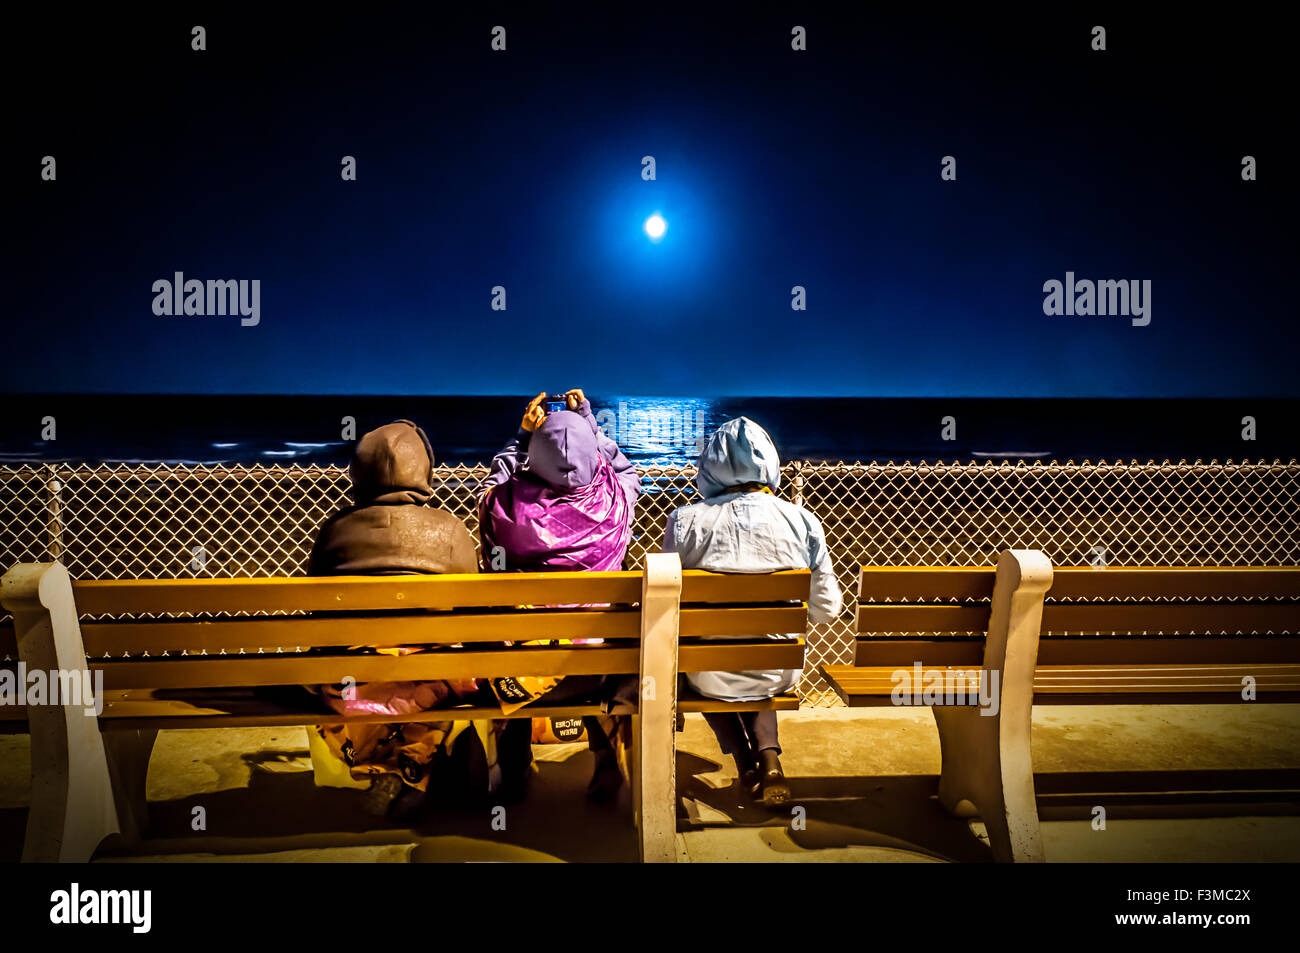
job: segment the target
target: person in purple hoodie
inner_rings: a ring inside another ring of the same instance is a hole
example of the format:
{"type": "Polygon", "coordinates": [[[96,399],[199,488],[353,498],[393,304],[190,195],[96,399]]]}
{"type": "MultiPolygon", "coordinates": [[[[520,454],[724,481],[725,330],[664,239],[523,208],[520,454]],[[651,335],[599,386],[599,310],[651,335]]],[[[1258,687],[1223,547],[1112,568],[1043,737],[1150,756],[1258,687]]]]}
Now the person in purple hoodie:
{"type": "Polygon", "coordinates": [[[641,490],[639,473],[614,442],[601,430],[581,389],[573,389],[564,395],[568,409],[547,415],[542,405],[546,393],[537,395],[527,406],[519,431],[493,459],[489,473],[479,490],[480,522],[484,559],[489,562],[494,549],[504,554],[509,571],[620,570],[631,534],[636,499],[641,490]]]}
{"type": "MultiPolygon", "coordinates": [[[[479,492],[478,506],[484,571],[609,571],[622,569],[633,526],[636,499],[641,491],[639,472],[618,447],[600,428],[581,389],[573,389],[564,394],[566,409],[547,414],[544,407],[545,391],[528,403],[519,431],[494,458],[479,492]]],[[[512,710],[544,696],[551,704],[601,693],[601,679],[585,676],[556,679],[520,676],[490,680],[503,710],[512,710]]],[[[588,792],[596,800],[608,799],[618,790],[622,777],[609,735],[623,727],[612,718],[583,718],[597,766],[588,792]]]]}

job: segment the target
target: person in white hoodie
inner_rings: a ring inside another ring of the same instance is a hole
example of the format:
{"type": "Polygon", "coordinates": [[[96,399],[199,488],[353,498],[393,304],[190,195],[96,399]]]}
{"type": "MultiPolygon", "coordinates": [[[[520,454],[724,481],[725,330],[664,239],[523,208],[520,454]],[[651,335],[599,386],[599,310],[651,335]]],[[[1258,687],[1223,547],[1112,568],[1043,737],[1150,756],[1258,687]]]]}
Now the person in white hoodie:
{"type": "MultiPolygon", "coordinates": [[[[780,480],[780,463],[774,442],[764,429],[745,416],[729,420],[710,436],[699,458],[696,484],[703,501],[676,509],[668,519],[662,551],[679,553],[684,568],[737,573],[763,573],[791,569],[812,569],[808,616],[812,623],[832,622],[842,610],[842,598],[819,520],[805,508],[775,496],[780,480]]],[[[742,785],[769,808],[789,801],[790,791],[781,768],[776,713],[770,710],[738,713],[705,714],[724,752],[734,757],[742,785]]],[[[703,696],[725,701],[757,701],[790,691],[799,679],[799,670],[768,670],[764,671],[688,673],[689,685],[703,696]]],[[[796,638],[803,633],[766,635],[778,639],[796,638]]]]}

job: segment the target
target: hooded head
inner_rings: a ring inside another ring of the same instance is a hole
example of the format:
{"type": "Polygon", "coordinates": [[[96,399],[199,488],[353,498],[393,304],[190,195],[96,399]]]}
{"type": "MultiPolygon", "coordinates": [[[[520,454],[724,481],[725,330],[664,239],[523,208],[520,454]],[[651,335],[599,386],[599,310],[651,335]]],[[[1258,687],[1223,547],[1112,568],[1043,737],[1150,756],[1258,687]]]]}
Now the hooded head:
{"type": "Polygon", "coordinates": [[[532,434],[528,446],[528,469],[549,486],[559,491],[575,489],[589,485],[597,474],[599,451],[595,434],[589,422],[577,413],[565,410],[548,415],[532,434]]]}
{"type": "Polygon", "coordinates": [[[749,483],[764,484],[774,491],[778,488],[780,479],[780,463],[775,445],[764,429],[747,417],[738,417],[725,422],[709,438],[699,458],[696,484],[701,496],[706,499],[721,495],[732,488],[749,483]]]}
{"type": "Polygon", "coordinates": [[[350,468],[354,502],[358,505],[377,503],[402,503],[425,504],[432,498],[432,469],[434,461],[431,445],[423,430],[409,420],[399,420],[369,432],[358,442],[350,468]]]}

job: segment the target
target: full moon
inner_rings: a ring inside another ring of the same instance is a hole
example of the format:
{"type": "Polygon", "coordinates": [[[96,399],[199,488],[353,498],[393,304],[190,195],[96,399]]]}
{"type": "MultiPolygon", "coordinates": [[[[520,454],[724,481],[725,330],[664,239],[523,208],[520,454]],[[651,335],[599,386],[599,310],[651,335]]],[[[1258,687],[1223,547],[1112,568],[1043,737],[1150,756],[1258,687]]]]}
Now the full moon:
{"type": "Polygon", "coordinates": [[[667,226],[666,222],[659,213],[654,213],[644,222],[644,229],[646,233],[653,241],[657,241],[661,239],[665,233],[667,226]]]}

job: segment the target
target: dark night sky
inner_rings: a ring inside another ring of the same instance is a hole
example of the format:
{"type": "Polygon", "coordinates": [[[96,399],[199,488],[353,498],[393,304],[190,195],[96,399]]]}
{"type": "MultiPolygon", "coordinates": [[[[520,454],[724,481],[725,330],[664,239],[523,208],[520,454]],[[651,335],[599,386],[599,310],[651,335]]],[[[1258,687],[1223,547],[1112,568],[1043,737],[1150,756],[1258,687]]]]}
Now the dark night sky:
{"type": "Polygon", "coordinates": [[[1256,10],[1253,24],[1098,11],[956,14],[921,5],[915,18],[744,6],[715,13],[650,4],[526,13],[498,7],[468,14],[362,5],[353,16],[305,7],[291,17],[197,11],[158,15],[27,13],[9,24],[6,178],[11,240],[4,390],[215,393],[533,393],[539,380],[609,393],[907,396],[1295,396],[1295,186],[1282,145],[1294,117],[1281,28],[1256,10]],[[261,279],[261,325],[244,329],[234,317],[155,317],[151,284],[180,270],[188,277],[261,279]],[[1079,277],[1151,279],[1152,324],[1140,329],[1122,317],[1045,317],[1042,284],[1071,270],[1079,277]],[[664,242],[650,244],[640,225],[656,209],[670,222],[664,242]],[[1088,50],[1093,23],[1109,27],[1109,51],[1088,50]],[[1259,158],[1260,182],[1240,181],[1241,155],[1259,158]],[[58,182],[39,181],[40,156],[57,156],[58,182]],[[809,51],[789,50],[792,24],[808,27],[809,51]],[[958,181],[940,182],[940,156],[957,156],[958,181]],[[489,29],[507,26],[508,52],[489,51],[489,29]],[[189,50],[192,24],[208,27],[208,51],[189,50]],[[358,181],[339,180],[342,155],[358,157],[358,181]],[[490,288],[507,287],[509,311],[490,310],[490,288]],[[790,311],[790,288],[807,287],[808,311],[790,311]],[[655,155],[659,180],[642,182],[640,158],[655,155]]]}

